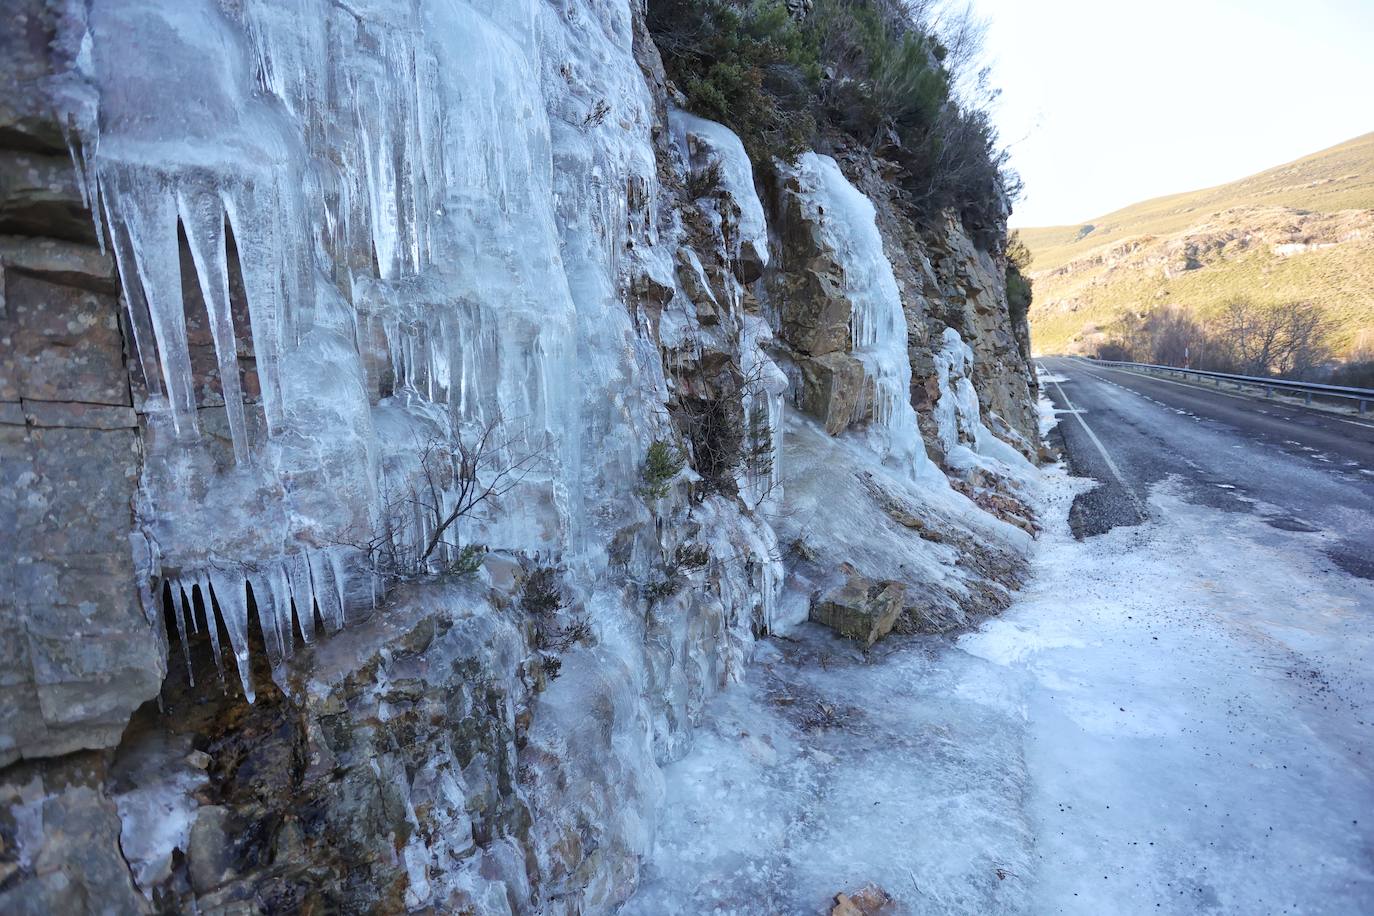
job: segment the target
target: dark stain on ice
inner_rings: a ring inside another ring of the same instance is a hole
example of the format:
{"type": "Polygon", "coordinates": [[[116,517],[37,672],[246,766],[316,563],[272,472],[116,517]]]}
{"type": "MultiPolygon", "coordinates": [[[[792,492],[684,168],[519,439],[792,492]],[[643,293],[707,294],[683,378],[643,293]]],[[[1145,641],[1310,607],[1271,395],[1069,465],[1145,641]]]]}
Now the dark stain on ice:
{"type": "Polygon", "coordinates": [[[1266,524],[1278,529],[1291,532],[1310,533],[1319,532],[1321,529],[1292,516],[1273,516],[1265,518],[1266,524]]]}

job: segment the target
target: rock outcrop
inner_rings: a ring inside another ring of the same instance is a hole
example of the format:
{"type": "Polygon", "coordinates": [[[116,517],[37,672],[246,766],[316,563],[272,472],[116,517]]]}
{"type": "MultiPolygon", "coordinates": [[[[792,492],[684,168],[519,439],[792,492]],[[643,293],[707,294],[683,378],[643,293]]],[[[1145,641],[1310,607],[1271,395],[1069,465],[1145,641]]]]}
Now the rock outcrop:
{"type": "Polygon", "coordinates": [[[919,225],[867,153],[806,154],[796,164],[752,163],[731,131],[678,110],[636,3],[436,3],[385,16],[329,4],[119,2],[85,5],[21,0],[0,67],[0,436],[7,529],[17,533],[0,608],[0,907],[4,912],[611,912],[632,893],[652,841],[661,765],[684,754],[707,700],[737,677],[757,640],[814,619],[866,644],[889,633],[956,627],[1006,604],[1035,526],[1018,501],[1037,443],[1025,330],[1008,316],[1000,265],[951,218],[919,225]]]}

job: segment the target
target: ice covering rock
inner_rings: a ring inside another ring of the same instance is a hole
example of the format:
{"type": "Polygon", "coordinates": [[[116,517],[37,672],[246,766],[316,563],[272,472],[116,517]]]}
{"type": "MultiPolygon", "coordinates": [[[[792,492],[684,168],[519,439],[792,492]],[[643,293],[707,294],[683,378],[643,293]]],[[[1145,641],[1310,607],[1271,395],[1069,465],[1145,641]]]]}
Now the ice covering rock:
{"type": "MultiPolygon", "coordinates": [[[[789,172],[784,217],[763,206],[743,143],[723,126],[674,110],[638,3],[526,0],[384,3],[128,0],[51,4],[20,0],[43,24],[43,110],[58,121],[40,173],[54,179],[48,228],[76,252],[3,241],[7,301],[0,320],[37,359],[26,376],[0,357],[0,429],[25,554],[16,610],[0,613],[6,646],[0,786],[20,831],[21,862],[69,841],[65,886],[27,869],[5,888],[65,912],[69,898],[105,886],[132,912],[162,895],[184,910],[266,897],[283,909],[608,912],[627,900],[653,847],[663,794],[661,766],[688,753],[713,697],[744,677],[762,636],[795,628],[850,574],[882,583],[878,630],[993,603],[1007,588],[987,570],[1016,563],[1027,539],[955,494],[925,453],[911,394],[908,321],[873,203],[831,158],[809,154],[789,172]],[[451,456],[484,434],[493,445],[476,473],[483,484],[518,466],[520,483],[441,531],[435,520],[456,504],[451,456]],[[640,469],[654,441],[672,442],[692,459],[664,499],[642,499],[640,469]],[[554,610],[525,608],[522,585],[546,573],[559,583],[554,610]],[[472,544],[488,551],[477,574],[453,576],[452,563],[472,544]],[[86,814],[91,831],[66,833],[43,806],[86,814]],[[404,577],[381,568],[379,549],[411,559],[404,577]]],[[[31,115],[0,138],[38,138],[31,115]]]]}

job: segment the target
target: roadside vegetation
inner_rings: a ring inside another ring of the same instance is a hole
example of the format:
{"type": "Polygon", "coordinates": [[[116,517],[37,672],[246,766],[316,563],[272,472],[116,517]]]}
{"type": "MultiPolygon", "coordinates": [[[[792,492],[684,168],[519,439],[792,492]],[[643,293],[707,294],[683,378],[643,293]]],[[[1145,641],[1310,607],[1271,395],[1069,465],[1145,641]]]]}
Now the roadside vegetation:
{"type": "Polygon", "coordinates": [[[1113,324],[1111,336],[1096,351],[1099,358],[1132,361],[1248,375],[1311,379],[1323,374],[1330,360],[1329,322],[1320,309],[1308,301],[1261,305],[1245,297],[1235,297],[1206,325],[1186,310],[1168,305],[1143,313],[1129,313],[1113,324]]]}
{"type": "Polygon", "coordinates": [[[983,32],[969,10],[941,13],[930,0],[814,0],[810,4],[768,0],[649,0],[648,22],[669,74],[694,112],[726,124],[740,136],[757,167],[766,169],[775,157],[788,160],[808,149],[838,142],[858,145],[899,166],[899,182],[917,215],[933,216],[945,208],[955,208],[975,240],[990,250],[1001,250],[1005,213],[1021,188],[986,112],[994,95],[974,67],[983,32]]]}

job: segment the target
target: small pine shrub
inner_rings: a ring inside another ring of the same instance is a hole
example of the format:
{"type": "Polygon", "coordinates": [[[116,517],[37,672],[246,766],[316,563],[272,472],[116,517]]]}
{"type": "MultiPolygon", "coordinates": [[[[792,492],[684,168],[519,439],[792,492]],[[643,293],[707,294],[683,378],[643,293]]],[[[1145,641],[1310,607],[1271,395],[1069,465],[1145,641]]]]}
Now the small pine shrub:
{"type": "Polygon", "coordinates": [[[703,568],[709,563],[711,554],[708,547],[701,544],[679,544],[675,551],[674,558],[674,565],[677,570],[694,570],[703,568]]]}
{"type": "Polygon", "coordinates": [[[551,566],[541,566],[532,570],[526,578],[521,588],[520,601],[521,607],[528,613],[538,618],[548,617],[562,608],[564,604],[558,579],[558,570],[551,566]]]}
{"type": "Polygon", "coordinates": [[[675,576],[668,576],[661,579],[656,580],[643,586],[642,592],[648,603],[653,604],[670,597],[677,592],[681,584],[679,579],[675,576]]]}
{"type": "Polygon", "coordinates": [[[466,578],[473,575],[481,569],[483,562],[488,551],[484,545],[476,544],[468,544],[461,547],[457,555],[447,569],[442,572],[445,576],[455,578],[466,578]]]}
{"type": "Polygon", "coordinates": [[[648,449],[644,463],[641,469],[641,485],[639,492],[645,498],[651,500],[660,499],[667,496],[671,488],[671,483],[683,469],[686,463],[685,455],[678,449],[669,443],[662,440],[655,440],[648,449]]]}

